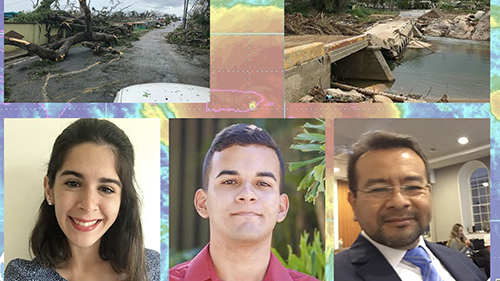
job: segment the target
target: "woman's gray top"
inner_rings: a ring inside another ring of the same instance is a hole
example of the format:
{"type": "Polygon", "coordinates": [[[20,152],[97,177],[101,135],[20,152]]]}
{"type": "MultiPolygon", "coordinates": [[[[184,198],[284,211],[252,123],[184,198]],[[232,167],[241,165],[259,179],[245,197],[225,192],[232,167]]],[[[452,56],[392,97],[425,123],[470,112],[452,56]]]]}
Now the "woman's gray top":
{"type": "MultiPolygon", "coordinates": [[[[9,262],[5,270],[4,277],[4,281],[67,281],[53,268],[48,268],[40,264],[36,258],[32,261],[21,259],[15,259],[9,262]]],[[[161,258],[159,253],[153,250],[146,249],[146,266],[148,278],[149,281],[160,281],[161,258]]]]}

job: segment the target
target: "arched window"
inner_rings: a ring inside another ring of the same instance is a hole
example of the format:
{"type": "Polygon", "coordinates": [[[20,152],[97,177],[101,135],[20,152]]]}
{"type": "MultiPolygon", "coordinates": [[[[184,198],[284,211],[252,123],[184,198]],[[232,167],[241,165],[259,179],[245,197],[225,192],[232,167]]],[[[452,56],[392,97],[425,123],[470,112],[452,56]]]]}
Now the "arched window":
{"type": "Polygon", "coordinates": [[[472,202],[473,220],[473,224],[475,228],[475,231],[483,230],[483,227],[489,225],[490,217],[490,186],[488,170],[485,168],[477,168],[472,174],[470,178],[470,186],[472,202]]]}

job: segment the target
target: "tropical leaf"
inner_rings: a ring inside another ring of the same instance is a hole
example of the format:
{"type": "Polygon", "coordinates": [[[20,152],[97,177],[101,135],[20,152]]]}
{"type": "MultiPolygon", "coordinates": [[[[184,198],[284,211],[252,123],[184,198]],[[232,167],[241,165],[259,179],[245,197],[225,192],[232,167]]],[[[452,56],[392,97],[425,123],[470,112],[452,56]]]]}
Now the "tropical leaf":
{"type": "Polygon", "coordinates": [[[322,145],[320,144],[293,144],[289,147],[292,149],[300,150],[304,152],[319,151],[324,151],[324,147],[322,150],[322,145]]]}
{"type": "Polygon", "coordinates": [[[323,160],[324,162],[325,156],[321,156],[309,160],[297,162],[293,162],[289,163],[289,169],[290,171],[294,171],[300,168],[310,164],[314,164],[315,163],[323,160]]]}
{"type": "Polygon", "coordinates": [[[325,167],[325,151],[326,147],[325,128],[325,123],[322,119],[317,119],[321,124],[313,124],[307,123],[303,125],[303,133],[298,134],[293,138],[299,143],[292,144],[289,149],[299,150],[303,152],[317,152],[322,156],[303,161],[289,163],[289,170],[294,171],[303,167],[314,164],[321,161],[321,163],[313,167],[302,179],[297,188],[300,192],[305,189],[306,193],[304,197],[306,202],[312,203],[314,204],[319,192],[325,192],[325,177],[324,173],[325,167]],[[316,132],[309,132],[308,129],[316,130],[316,132]]]}
{"type": "Polygon", "coordinates": [[[304,133],[299,134],[295,137],[293,138],[296,140],[301,140],[315,142],[325,142],[325,134],[313,133],[308,133],[308,132],[304,130],[306,132],[304,133]]]}
{"type": "Polygon", "coordinates": [[[313,170],[314,170],[314,177],[317,182],[319,182],[319,184],[318,191],[323,192],[325,191],[324,184],[325,179],[324,175],[325,167],[324,163],[319,165],[315,166],[313,170]]]}
{"type": "Polygon", "coordinates": [[[324,131],[326,131],[325,127],[325,123],[324,121],[320,119],[315,119],[321,122],[321,124],[314,125],[309,123],[307,123],[302,126],[305,128],[314,129],[324,131]]]}

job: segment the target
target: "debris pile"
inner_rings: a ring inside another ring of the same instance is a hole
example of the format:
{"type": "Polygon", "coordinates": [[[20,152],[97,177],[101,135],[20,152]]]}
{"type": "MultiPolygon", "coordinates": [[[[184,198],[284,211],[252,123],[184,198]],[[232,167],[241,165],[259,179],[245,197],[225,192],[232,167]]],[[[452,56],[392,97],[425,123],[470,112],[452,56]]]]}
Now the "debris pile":
{"type": "Polygon", "coordinates": [[[293,14],[285,14],[285,35],[336,35],[353,36],[362,34],[363,30],[360,26],[359,20],[349,14],[335,17],[325,15],[322,13],[312,17],[306,17],[299,13],[293,14]]]}
{"type": "Polygon", "coordinates": [[[447,15],[436,9],[434,9],[429,12],[421,16],[418,20],[418,25],[424,34],[430,36],[455,38],[460,39],[466,39],[482,41],[488,41],[490,38],[490,12],[479,11],[474,14],[447,14],[447,15]]]}
{"type": "MultiPolygon", "coordinates": [[[[299,102],[304,103],[426,103],[426,102],[421,95],[409,95],[405,96],[391,93],[384,92],[365,89],[333,82],[332,86],[336,88],[322,89],[317,86],[309,90],[307,94],[300,99],[299,102]]],[[[445,94],[441,99],[435,102],[449,102],[447,95],[445,94]]]]}
{"type": "Polygon", "coordinates": [[[205,33],[195,27],[193,28],[183,29],[180,27],[174,31],[169,33],[166,37],[168,43],[173,44],[182,45],[186,45],[198,48],[208,49],[210,46],[210,41],[205,34],[205,33]]]}

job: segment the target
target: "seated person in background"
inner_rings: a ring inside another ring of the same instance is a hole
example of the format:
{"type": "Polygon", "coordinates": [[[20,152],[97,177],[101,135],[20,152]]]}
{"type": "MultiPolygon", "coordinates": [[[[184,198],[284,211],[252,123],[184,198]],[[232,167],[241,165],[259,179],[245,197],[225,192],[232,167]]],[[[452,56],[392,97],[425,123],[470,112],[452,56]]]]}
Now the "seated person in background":
{"type": "Polygon", "coordinates": [[[224,129],[215,137],[210,148],[206,154],[203,166],[203,187],[195,193],[194,204],[199,216],[209,220],[210,242],[193,259],[170,268],[169,281],[193,280],[216,281],[262,281],[318,281],[313,277],[284,267],[271,251],[272,232],[276,224],[284,220],[288,212],[289,204],[288,196],[281,192],[284,176],[284,165],[281,153],[276,143],[266,131],[254,125],[244,124],[236,124],[224,129]]]}
{"type": "Polygon", "coordinates": [[[488,227],[484,229],[486,233],[484,236],[484,244],[487,249],[490,250],[490,238],[491,240],[490,232],[490,228],[488,227]]]}
{"type": "Polygon", "coordinates": [[[464,255],[446,247],[423,240],[422,235],[429,226],[432,213],[430,175],[429,164],[418,143],[413,137],[384,131],[367,132],[352,146],[353,151],[348,162],[348,173],[349,187],[348,200],[354,212],[354,220],[359,222],[362,231],[350,249],[334,256],[334,280],[351,281],[395,281],[399,280],[418,281],[484,281],[488,279],[483,272],[464,255]]]}
{"type": "Polygon", "coordinates": [[[446,246],[456,250],[463,253],[466,253],[467,249],[471,246],[471,243],[469,239],[467,239],[463,233],[463,227],[461,224],[457,223],[452,227],[449,240],[447,242],[446,246]]]}

